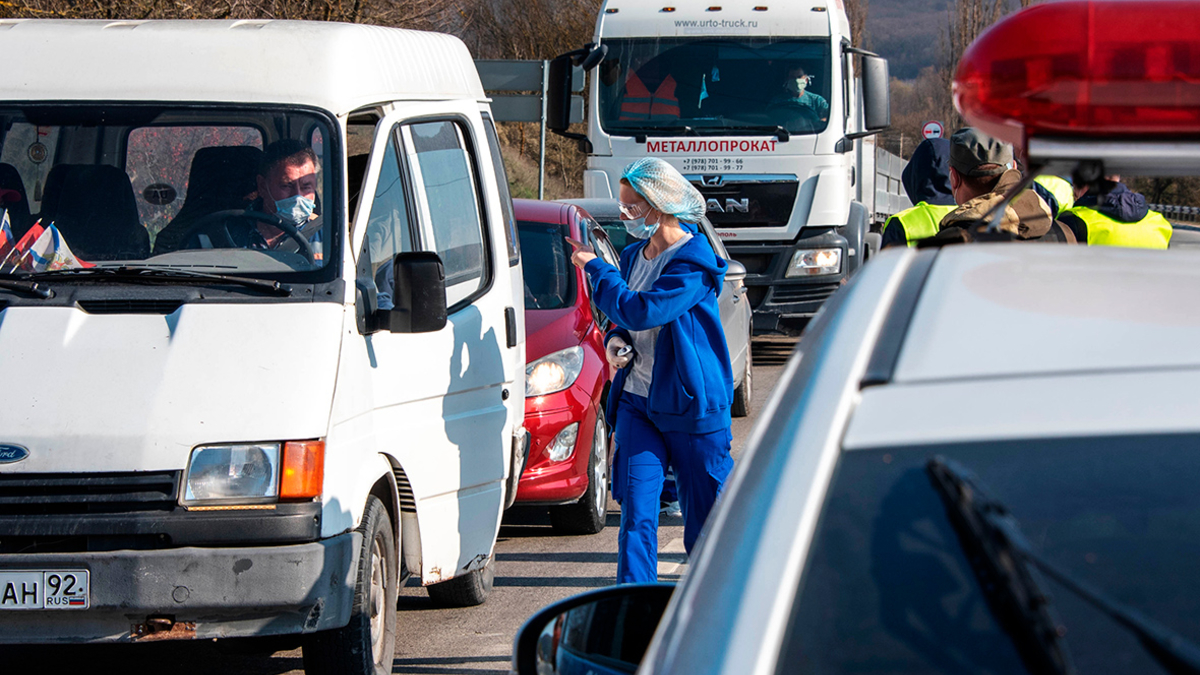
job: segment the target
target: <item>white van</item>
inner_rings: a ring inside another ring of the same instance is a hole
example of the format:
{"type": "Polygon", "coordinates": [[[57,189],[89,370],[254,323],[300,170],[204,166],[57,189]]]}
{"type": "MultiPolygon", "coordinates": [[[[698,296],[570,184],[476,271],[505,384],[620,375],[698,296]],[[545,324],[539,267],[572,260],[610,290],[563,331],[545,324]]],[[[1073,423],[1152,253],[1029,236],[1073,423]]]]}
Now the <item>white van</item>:
{"type": "Polygon", "coordinates": [[[368,26],[277,21],[197,22],[0,20],[0,61],[20,65],[0,71],[0,194],[14,242],[0,239],[0,548],[0,643],[98,642],[304,634],[305,665],[311,672],[391,672],[398,584],[414,575],[444,604],[478,604],[491,588],[493,548],[501,516],[524,462],[524,335],[521,269],[509,194],[488,103],[466,47],[454,37],[368,26]]]}

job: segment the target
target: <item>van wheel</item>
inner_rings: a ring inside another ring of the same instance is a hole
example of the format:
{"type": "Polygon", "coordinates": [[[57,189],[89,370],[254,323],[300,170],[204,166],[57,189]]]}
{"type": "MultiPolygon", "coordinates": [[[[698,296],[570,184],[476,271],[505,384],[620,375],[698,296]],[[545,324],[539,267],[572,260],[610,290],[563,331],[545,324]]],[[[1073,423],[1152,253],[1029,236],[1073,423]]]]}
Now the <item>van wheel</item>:
{"type": "Polygon", "coordinates": [[[734,417],[747,417],[750,413],[750,406],[752,398],[752,346],[747,344],[746,364],[745,371],[741,385],[735,389],[734,396],[731,408],[731,415],[734,417]]]}
{"type": "Polygon", "coordinates": [[[566,534],[597,534],[605,528],[607,513],[608,491],[607,461],[608,453],[608,433],[604,418],[603,410],[598,410],[592,447],[588,467],[588,487],[577,503],[550,508],[550,519],[553,529],[566,534]]]}
{"type": "Polygon", "coordinates": [[[426,587],[429,596],[436,605],[443,607],[467,607],[479,605],[485,602],[493,586],[494,574],[494,560],[490,558],[483,568],[477,569],[444,582],[433,584],[426,587]]]}
{"type": "Polygon", "coordinates": [[[362,537],[350,622],[343,628],[316,633],[305,637],[303,648],[304,671],[308,675],[381,675],[392,672],[397,625],[398,562],[399,556],[390,518],[382,502],[372,494],[368,499],[359,531],[362,537]]]}

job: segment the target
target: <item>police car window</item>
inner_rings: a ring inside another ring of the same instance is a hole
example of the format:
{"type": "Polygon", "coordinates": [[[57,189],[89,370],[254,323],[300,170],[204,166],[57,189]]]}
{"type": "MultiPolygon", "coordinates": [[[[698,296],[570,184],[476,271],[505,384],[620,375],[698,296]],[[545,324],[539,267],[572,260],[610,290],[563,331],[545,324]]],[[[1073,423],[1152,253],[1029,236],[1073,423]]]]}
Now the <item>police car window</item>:
{"type": "MultiPolygon", "coordinates": [[[[1011,639],[995,620],[924,466],[930,455],[939,454],[963,465],[975,473],[993,496],[1006,504],[1037,551],[1059,567],[1193,641],[1200,641],[1200,616],[1193,601],[1200,589],[1192,564],[1200,554],[1200,494],[1194,487],[1200,468],[1195,434],[996,442],[856,450],[842,453],[819,520],[779,660],[780,673],[994,673],[1025,672],[1011,639]]],[[[1135,638],[1067,590],[1044,581],[1079,673],[1162,673],[1135,638]]]]}

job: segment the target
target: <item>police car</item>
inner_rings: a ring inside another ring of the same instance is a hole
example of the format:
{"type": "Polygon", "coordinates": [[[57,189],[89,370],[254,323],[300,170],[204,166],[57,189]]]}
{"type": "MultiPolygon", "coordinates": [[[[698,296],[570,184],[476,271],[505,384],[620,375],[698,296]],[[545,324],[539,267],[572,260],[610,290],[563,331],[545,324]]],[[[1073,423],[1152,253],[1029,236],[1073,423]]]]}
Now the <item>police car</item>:
{"type": "MultiPolygon", "coordinates": [[[[1200,260],[1194,252],[1010,243],[885,251],[830,300],[808,329],[773,393],[679,586],[614,587],[564,601],[533,616],[517,637],[513,668],[518,672],[584,672],[579,664],[646,673],[1200,672],[1200,582],[1194,572],[1200,539],[1200,260]],[[645,653],[630,649],[649,614],[662,614],[645,653]]],[[[968,50],[956,82],[957,102],[970,123],[1025,145],[1031,163],[1085,179],[1116,173],[1147,175],[1156,166],[1197,174],[1200,155],[1192,140],[1155,141],[1175,119],[1183,136],[1200,133],[1200,58],[1200,18],[1200,4],[1061,1],[1012,14],[968,50]],[[1012,31],[1028,36],[1018,47],[986,39],[1012,31]],[[1107,120],[1128,119],[1122,137],[1107,120]],[[1103,93],[1136,90],[1137,100],[1103,93]],[[1055,104],[1072,109],[1055,119],[1055,104]]]]}

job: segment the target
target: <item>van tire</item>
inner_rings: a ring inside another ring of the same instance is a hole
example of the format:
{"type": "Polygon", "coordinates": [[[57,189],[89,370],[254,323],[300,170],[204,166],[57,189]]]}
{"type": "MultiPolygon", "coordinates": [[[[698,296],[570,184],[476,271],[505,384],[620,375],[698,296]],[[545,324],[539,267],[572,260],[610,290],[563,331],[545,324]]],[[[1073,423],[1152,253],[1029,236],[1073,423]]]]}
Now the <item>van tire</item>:
{"type": "Polygon", "coordinates": [[[564,534],[595,534],[601,532],[606,526],[608,494],[608,433],[603,410],[598,410],[592,446],[588,464],[588,487],[577,503],[551,507],[549,511],[551,524],[554,530],[564,534]]]}
{"type": "Polygon", "coordinates": [[[429,596],[435,605],[442,607],[467,607],[476,606],[485,602],[493,586],[494,574],[494,559],[489,558],[484,567],[476,569],[446,581],[430,585],[426,587],[429,596]]]}
{"type": "Polygon", "coordinates": [[[745,371],[741,384],[735,390],[731,410],[731,417],[747,417],[750,413],[750,409],[752,397],[752,348],[749,343],[747,346],[745,371]]]}
{"type": "Polygon", "coordinates": [[[392,672],[397,626],[398,565],[399,555],[390,518],[382,502],[375,495],[369,495],[359,530],[362,536],[350,621],[346,626],[305,636],[303,647],[303,662],[306,675],[381,675],[392,672]],[[378,617],[382,612],[382,619],[372,620],[372,616],[378,617]]]}

